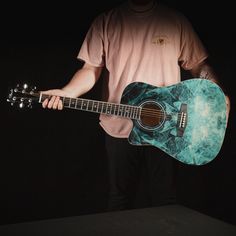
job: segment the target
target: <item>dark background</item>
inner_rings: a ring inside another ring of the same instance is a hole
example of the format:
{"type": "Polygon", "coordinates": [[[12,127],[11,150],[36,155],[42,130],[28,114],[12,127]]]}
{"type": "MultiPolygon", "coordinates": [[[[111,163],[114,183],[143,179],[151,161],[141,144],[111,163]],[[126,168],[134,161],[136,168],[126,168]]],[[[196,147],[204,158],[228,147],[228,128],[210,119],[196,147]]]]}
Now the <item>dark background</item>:
{"type": "MultiPolygon", "coordinates": [[[[98,2],[80,1],[72,4],[67,1],[54,4],[40,2],[18,3],[11,2],[1,8],[1,62],[1,138],[0,179],[0,223],[3,224],[100,212],[105,209],[107,196],[107,181],[106,158],[103,142],[103,132],[98,123],[98,114],[70,110],[56,111],[43,110],[38,104],[31,110],[18,110],[6,102],[7,91],[17,83],[27,82],[41,90],[58,87],[65,85],[81,64],[76,57],[88,28],[95,16],[121,2],[117,0],[109,3],[103,0],[98,2]]],[[[193,25],[209,52],[212,63],[231,99],[232,106],[229,124],[223,146],[218,156],[211,162],[204,166],[188,166],[177,162],[177,186],[179,203],[230,223],[236,224],[236,176],[235,143],[235,99],[234,78],[235,61],[234,14],[232,6],[226,1],[220,3],[214,2],[209,7],[205,1],[163,1],[161,1],[178,9],[186,15],[193,25]]],[[[84,97],[99,99],[100,95],[101,81],[84,97]]]]}

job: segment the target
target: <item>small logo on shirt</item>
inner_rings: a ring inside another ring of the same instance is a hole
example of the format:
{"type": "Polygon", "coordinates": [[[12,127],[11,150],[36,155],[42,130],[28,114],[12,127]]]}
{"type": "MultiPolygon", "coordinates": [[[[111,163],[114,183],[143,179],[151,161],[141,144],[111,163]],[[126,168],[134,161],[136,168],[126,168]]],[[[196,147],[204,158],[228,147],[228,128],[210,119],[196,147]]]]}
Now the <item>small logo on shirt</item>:
{"type": "Polygon", "coordinates": [[[154,36],[152,39],[152,44],[163,45],[167,43],[168,43],[168,39],[167,36],[154,36]]]}

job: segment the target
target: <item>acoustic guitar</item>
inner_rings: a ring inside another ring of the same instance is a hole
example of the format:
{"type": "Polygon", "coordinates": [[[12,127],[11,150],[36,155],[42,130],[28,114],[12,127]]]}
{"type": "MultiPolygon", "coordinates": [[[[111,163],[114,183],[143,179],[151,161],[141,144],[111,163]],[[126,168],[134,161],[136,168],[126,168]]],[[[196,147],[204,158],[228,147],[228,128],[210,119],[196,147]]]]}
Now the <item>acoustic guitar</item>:
{"type": "MultiPolygon", "coordinates": [[[[226,105],[225,96],[222,90],[217,84],[205,79],[193,78],[174,85],[163,87],[158,87],[141,82],[134,82],[130,84],[124,89],[120,103],[114,103],[80,98],[60,97],[65,108],[105,114],[111,116],[119,116],[133,121],[133,126],[128,139],[131,144],[136,145],[152,145],[162,150],[179,161],[191,165],[203,165],[213,160],[219,152],[223,144],[226,128],[226,105]]],[[[10,90],[7,101],[13,104],[17,103],[21,107],[32,107],[33,102],[41,103],[50,96],[36,91],[36,88],[32,88],[26,84],[22,86],[18,85],[10,90]]]]}

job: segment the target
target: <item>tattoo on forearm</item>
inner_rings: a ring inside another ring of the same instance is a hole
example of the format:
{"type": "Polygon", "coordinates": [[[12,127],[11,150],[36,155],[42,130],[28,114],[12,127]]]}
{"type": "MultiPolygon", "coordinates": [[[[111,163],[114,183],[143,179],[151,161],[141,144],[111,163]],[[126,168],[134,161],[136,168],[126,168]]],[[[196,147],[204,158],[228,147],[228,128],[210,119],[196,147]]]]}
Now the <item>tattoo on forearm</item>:
{"type": "Polygon", "coordinates": [[[211,80],[211,77],[209,72],[207,71],[201,71],[200,76],[200,78],[204,79],[211,80]]]}

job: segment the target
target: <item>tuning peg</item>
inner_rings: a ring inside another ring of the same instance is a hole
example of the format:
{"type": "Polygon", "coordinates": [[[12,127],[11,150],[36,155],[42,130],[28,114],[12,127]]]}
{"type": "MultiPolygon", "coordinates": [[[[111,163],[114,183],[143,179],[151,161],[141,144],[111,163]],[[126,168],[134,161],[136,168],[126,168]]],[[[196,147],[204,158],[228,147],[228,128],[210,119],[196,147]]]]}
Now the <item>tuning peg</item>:
{"type": "Polygon", "coordinates": [[[22,102],[20,103],[19,104],[19,108],[24,108],[24,106],[25,106],[23,102],[22,102]]]}
{"type": "Polygon", "coordinates": [[[27,89],[28,88],[28,84],[25,83],[23,86],[24,89],[27,89]]]}
{"type": "Polygon", "coordinates": [[[10,89],[8,96],[10,99],[13,95],[13,89],[10,89]]]}

